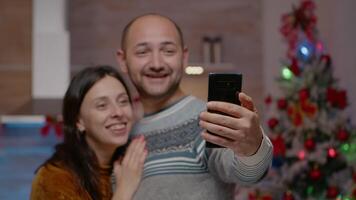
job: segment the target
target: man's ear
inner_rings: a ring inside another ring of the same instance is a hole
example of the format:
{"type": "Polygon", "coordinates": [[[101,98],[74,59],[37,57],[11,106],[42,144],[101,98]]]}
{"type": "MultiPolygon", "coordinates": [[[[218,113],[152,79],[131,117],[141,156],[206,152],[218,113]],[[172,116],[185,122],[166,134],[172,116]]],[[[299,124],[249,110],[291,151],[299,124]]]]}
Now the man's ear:
{"type": "Polygon", "coordinates": [[[128,70],[126,62],[126,56],[124,50],[120,49],[119,48],[116,52],[116,59],[122,72],[127,73],[128,73],[128,70]]]}
{"type": "Polygon", "coordinates": [[[188,48],[185,46],[184,45],[183,52],[183,64],[184,68],[188,66],[189,52],[188,48]]]}

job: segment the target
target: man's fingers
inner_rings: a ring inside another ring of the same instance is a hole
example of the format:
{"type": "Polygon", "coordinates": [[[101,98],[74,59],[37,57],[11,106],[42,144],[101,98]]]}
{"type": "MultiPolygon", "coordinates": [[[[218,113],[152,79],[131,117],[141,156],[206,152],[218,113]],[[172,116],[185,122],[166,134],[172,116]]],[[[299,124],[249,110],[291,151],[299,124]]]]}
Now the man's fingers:
{"type": "Polygon", "coordinates": [[[249,110],[253,112],[257,111],[256,110],[255,106],[254,105],[253,101],[251,97],[242,92],[240,92],[239,95],[239,99],[241,103],[241,106],[248,109],[249,110]]]}
{"type": "Polygon", "coordinates": [[[204,132],[200,135],[202,135],[203,139],[207,141],[218,145],[221,146],[229,148],[233,142],[233,141],[230,140],[226,138],[221,137],[211,134],[207,132],[204,132]]]}
{"type": "MultiPolygon", "coordinates": [[[[221,114],[213,113],[205,111],[200,114],[200,120],[203,121],[204,121],[218,125],[232,129],[237,130],[244,128],[245,121],[244,118],[236,118],[229,116],[221,114]]],[[[248,116],[248,114],[245,115],[248,116]]]]}
{"type": "Polygon", "coordinates": [[[241,117],[243,112],[244,112],[244,108],[235,104],[230,103],[226,102],[216,101],[211,101],[207,103],[207,110],[210,112],[214,111],[217,112],[223,113],[223,114],[238,118],[241,117]]]}
{"type": "Polygon", "coordinates": [[[234,140],[243,139],[243,135],[240,134],[238,130],[233,129],[226,126],[207,122],[208,121],[202,121],[202,119],[199,123],[200,126],[205,129],[217,135],[224,137],[228,139],[234,140]]]}

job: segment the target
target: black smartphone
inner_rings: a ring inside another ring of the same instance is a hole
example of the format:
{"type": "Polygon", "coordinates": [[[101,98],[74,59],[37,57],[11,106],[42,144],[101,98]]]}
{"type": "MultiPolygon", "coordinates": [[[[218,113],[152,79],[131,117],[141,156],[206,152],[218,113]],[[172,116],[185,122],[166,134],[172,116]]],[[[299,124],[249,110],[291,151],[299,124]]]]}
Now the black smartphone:
{"type": "MultiPolygon", "coordinates": [[[[241,93],[242,81],[242,74],[236,73],[209,73],[208,94],[208,101],[222,101],[240,105],[240,100],[239,102],[238,95],[240,91],[241,93]]],[[[220,146],[207,141],[206,143],[206,147],[211,148],[224,148],[220,146]]],[[[208,133],[212,134],[216,135],[215,134],[208,131],[208,133]]],[[[211,111],[207,110],[210,112],[214,112],[216,111],[211,111]]],[[[225,113],[221,113],[219,114],[223,114],[225,113]]]]}

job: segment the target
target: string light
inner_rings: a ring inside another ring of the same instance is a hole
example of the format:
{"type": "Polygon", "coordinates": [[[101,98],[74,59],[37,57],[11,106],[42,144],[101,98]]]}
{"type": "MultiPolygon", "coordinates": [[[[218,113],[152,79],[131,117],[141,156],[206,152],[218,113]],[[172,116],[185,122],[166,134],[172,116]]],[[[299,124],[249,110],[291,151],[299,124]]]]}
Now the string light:
{"type": "Polygon", "coordinates": [[[344,153],[345,151],[345,153],[349,151],[350,149],[350,145],[347,143],[343,144],[342,144],[341,148],[344,153]]]}
{"type": "Polygon", "coordinates": [[[314,53],[315,49],[314,45],[310,42],[308,41],[304,41],[300,43],[297,48],[297,54],[298,58],[306,62],[310,60],[314,53]]]}
{"type": "Polygon", "coordinates": [[[307,189],[307,194],[310,195],[314,193],[314,187],[312,186],[308,186],[307,189]]]}
{"type": "Polygon", "coordinates": [[[282,77],[287,80],[290,80],[293,76],[293,74],[291,70],[287,67],[283,67],[282,70],[282,77]]]}
{"type": "Polygon", "coordinates": [[[320,42],[317,42],[316,47],[317,51],[319,52],[323,52],[324,47],[323,46],[322,42],[318,41],[320,42]]]}
{"type": "Polygon", "coordinates": [[[356,150],[356,143],[352,143],[350,147],[350,151],[355,152],[356,150]]]}
{"type": "Polygon", "coordinates": [[[334,148],[330,148],[329,147],[328,152],[329,157],[334,158],[336,157],[337,153],[335,149],[334,148]]]}
{"type": "Polygon", "coordinates": [[[199,66],[189,66],[185,68],[185,73],[189,75],[198,75],[203,74],[204,70],[203,67],[199,66]]]}
{"type": "Polygon", "coordinates": [[[304,160],[305,158],[305,152],[306,151],[303,150],[299,151],[298,156],[298,157],[300,160],[304,160]]]}

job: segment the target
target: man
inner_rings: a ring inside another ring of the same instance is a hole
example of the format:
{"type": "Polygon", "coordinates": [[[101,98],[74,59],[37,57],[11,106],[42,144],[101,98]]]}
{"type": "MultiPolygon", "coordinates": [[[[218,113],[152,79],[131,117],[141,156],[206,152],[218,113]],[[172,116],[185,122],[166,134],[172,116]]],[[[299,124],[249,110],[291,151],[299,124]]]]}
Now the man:
{"type": "Polygon", "coordinates": [[[185,46],[180,28],[169,18],[155,14],[146,14],[131,21],[124,29],[122,39],[122,48],[117,51],[117,59],[122,70],[127,73],[140,94],[140,99],[143,105],[145,117],[137,123],[133,131],[133,136],[141,134],[145,135],[149,154],[145,163],[143,179],[136,194],[135,199],[227,199],[233,199],[234,183],[251,184],[260,180],[267,171],[270,165],[272,157],[272,146],[268,138],[264,135],[260,126],[258,116],[251,98],[244,93],[240,93],[238,97],[242,106],[221,102],[210,102],[206,104],[192,96],[186,96],[179,87],[184,68],[188,61],[188,50],[185,46]],[[226,147],[210,149],[205,148],[205,140],[226,147]],[[215,114],[206,112],[207,109],[223,112],[228,115],[215,114]],[[225,137],[226,139],[209,134],[206,130],[225,137]]]}

